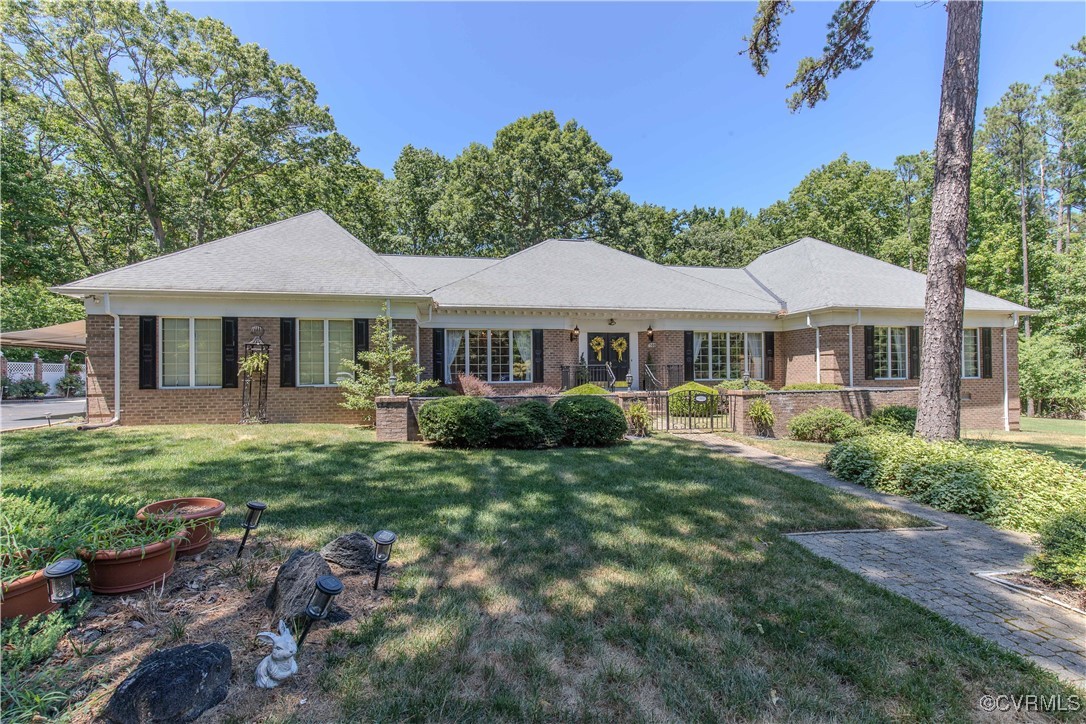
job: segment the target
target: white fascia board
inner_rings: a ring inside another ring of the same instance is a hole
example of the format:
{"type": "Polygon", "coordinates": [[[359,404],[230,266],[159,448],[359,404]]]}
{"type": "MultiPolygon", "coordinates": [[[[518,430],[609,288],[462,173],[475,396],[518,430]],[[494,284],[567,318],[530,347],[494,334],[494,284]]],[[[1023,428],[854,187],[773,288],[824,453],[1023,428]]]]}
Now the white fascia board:
{"type": "MultiPolygon", "coordinates": [[[[186,316],[288,317],[331,318],[373,318],[381,315],[386,298],[306,295],[284,295],[222,294],[210,295],[126,294],[110,293],[111,307],[114,313],[123,315],[186,316]]],[[[393,297],[391,315],[395,319],[416,319],[418,305],[413,301],[393,297]]],[[[92,295],[84,299],[86,314],[105,314],[104,295],[92,295]]]]}
{"type": "Polygon", "coordinates": [[[421,309],[418,319],[420,326],[427,328],[475,329],[486,328],[523,328],[571,330],[575,326],[583,330],[637,333],[646,330],[651,326],[654,330],[757,331],[774,331],[780,328],[779,319],[770,315],[712,314],[690,314],[680,317],[655,313],[603,312],[575,312],[464,309],[452,310],[440,308],[429,314],[421,309]]]}
{"type": "MultiPolygon", "coordinates": [[[[790,314],[782,318],[782,330],[791,331],[806,328],[810,319],[810,325],[815,327],[838,326],[864,326],[868,325],[881,326],[923,326],[924,313],[923,309],[894,309],[855,308],[849,309],[822,310],[817,312],[790,314]]],[[[964,327],[1015,327],[1014,313],[999,311],[976,311],[966,310],[964,314],[964,327]]]]}

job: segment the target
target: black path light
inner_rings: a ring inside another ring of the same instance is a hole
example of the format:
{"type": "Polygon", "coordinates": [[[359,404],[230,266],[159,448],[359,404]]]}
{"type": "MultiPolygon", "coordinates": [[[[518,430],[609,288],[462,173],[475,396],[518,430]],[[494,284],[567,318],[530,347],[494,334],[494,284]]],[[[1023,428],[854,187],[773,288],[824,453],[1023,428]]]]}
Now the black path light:
{"type": "Polygon", "coordinates": [[[393,544],[397,541],[397,536],[394,532],[386,530],[381,530],[374,534],[373,538],[375,545],[374,558],[377,564],[377,568],[373,586],[373,590],[377,590],[382,567],[389,561],[393,544]]]}
{"type": "Polygon", "coordinates": [[[246,503],[248,510],[246,518],[242,525],[245,531],[237,552],[237,558],[240,558],[249,536],[250,532],[258,527],[262,514],[267,509],[267,504],[259,501],[250,501],[246,503]]]}
{"type": "Polygon", "coordinates": [[[395,395],[396,386],[398,381],[397,377],[394,372],[389,375],[390,395],[395,395]]]}
{"type": "Polygon", "coordinates": [[[74,579],[75,575],[83,566],[81,561],[69,558],[56,561],[45,568],[43,574],[47,582],[49,599],[51,603],[67,606],[74,602],[78,593],[74,579]]]}
{"type": "Polygon", "coordinates": [[[296,645],[300,649],[314,621],[325,619],[328,615],[334,598],[342,592],[343,586],[339,579],[332,575],[322,575],[316,579],[314,591],[304,611],[306,621],[296,645]]]}

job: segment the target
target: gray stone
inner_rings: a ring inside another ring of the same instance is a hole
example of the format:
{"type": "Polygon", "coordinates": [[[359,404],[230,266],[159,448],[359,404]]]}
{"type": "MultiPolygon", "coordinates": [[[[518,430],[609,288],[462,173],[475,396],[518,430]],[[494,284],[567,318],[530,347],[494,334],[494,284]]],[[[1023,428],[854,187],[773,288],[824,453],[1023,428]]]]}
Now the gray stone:
{"type": "Polygon", "coordinates": [[[232,659],[229,649],[221,643],[184,645],[155,652],[141,662],[137,668],[117,688],[102,715],[104,720],[118,724],[148,724],[154,722],[192,722],[209,709],[223,701],[228,694],[232,663],[232,659]]]}
{"type": "MultiPolygon", "coordinates": [[[[329,566],[319,553],[296,549],[280,567],[273,585],[266,599],[266,606],[274,611],[272,620],[282,619],[288,622],[304,618],[304,611],[313,593],[318,576],[333,574],[329,566]]],[[[326,620],[333,623],[347,620],[351,615],[334,604],[326,620]]]]}
{"type": "Polygon", "coordinates": [[[376,570],[376,563],[374,559],[375,546],[371,538],[363,533],[355,531],[341,536],[328,543],[321,549],[320,554],[325,560],[353,571],[376,570]]]}

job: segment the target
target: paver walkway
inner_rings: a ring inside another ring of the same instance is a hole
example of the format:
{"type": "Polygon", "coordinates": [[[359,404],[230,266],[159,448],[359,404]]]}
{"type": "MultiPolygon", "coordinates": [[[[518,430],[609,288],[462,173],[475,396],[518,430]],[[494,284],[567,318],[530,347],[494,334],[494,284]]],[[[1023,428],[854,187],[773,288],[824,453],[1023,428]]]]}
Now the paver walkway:
{"type": "Polygon", "coordinates": [[[828,532],[795,534],[788,537],[813,552],[923,606],[981,636],[1026,657],[1072,683],[1086,689],[1086,617],[979,577],[975,573],[1025,568],[1024,560],[1033,549],[1026,534],[993,529],[984,523],[954,514],[938,511],[902,497],[885,494],[839,480],[815,464],[775,455],[716,435],[695,436],[711,448],[854,495],[866,498],[931,521],[940,529],[908,529],[872,532],[828,532]]]}

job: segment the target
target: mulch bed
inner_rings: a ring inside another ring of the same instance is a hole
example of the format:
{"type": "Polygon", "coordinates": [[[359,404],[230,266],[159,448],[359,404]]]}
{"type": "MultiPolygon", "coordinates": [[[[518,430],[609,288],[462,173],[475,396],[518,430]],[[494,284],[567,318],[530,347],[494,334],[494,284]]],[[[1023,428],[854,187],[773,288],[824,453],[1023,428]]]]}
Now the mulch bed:
{"type": "Polygon", "coordinates": [[[264,603],[280,564],[289,554],[291,549],[267,539],[250,540],[240,563],[234,558],[240,537],[218,537],[199,558],[179,560],[163,588],[118,596],[94,596],[88,613],[60,643],[55,653],[37,666],[51,668],[59,688],[71,694],[66,708],[72,722],[93,722],[116,688],[144,657],[156,650],[192,643],[222,642],[230,649],[234,664],[230,692],[226,700],[203,715],[201,721],[224,722],[300,719],[326,721],[339,719],[338,703],[317,684],[329,654],[345,645],[328,641],[335,629],[351,630],[365,617],[384,603],[395,580],[395,568],[382,574],[380,590],[372,591],[372,573],[354,573],[330,563],[333,572],[343,583],[344,591],[335,602],[351,616],[340,624],[315,623],[297,657],[299,672],[275,689],[258,689],[254,683],[255,668],[271,647],[255,638],[260,631],[276,631],[276,624],[264,603]]]}
{"type": "Polygon", "coordinates": [[[1058,586],[1036,577],[1029,573],[1011,573],[999,575],[998,578],[1019,586],[1030,589],[1039,595],[1043,595],[1079,610],[1086,611],[1086,590],[1079,589],[1068,586],[1058,586]]]}

